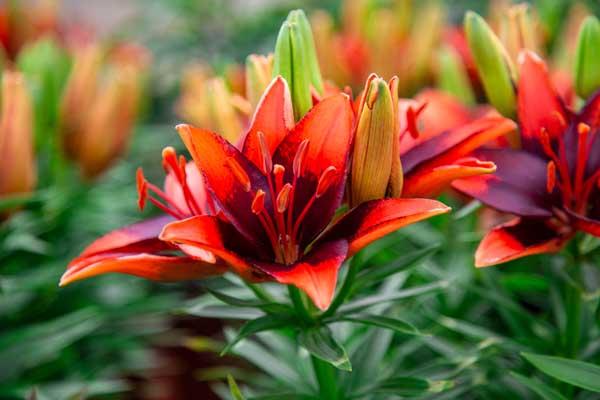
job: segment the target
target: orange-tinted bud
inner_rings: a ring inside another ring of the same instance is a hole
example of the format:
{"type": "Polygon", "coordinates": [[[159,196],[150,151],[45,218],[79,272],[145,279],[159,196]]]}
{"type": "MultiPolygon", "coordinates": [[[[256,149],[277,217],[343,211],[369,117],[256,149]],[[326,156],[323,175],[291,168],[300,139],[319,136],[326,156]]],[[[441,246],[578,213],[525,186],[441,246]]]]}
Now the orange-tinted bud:
{"type": "Polygon", "coordinates": [[[140,48],[130,46],[117,48],[105,66],[102,63],[104,55],[98,47],[91,45],[77,51],[72,72],[67,85],[61,106],[61,129],[67,153],[71,159],[77,162],[86,178],[94,178],[106,170],[127,148],[139,110],[144,82],[144,73],[149,60],[147,53],[140,48]]]}
{"type": "Polygon", "coordinates": [[[0,119],[0,197],[7,195],[30,192],[35,186],[37,177],[36,172],[36,166],[33,151],[33,120],[31,99],[26,87],[24,79],[20,73],[5,71],[2,80],[2,105],[0,119]]]}
{"type": "Polygon", "coordinates": [[[265,56],[253,54],[246,58],[246,96],[251,106],[252,110],[255,110],[257,105],[263,94],[263,93],[272,80],[273,55],[265,56]]]}
{"type": "Polygon", "coordinates": [[[354,145],[354,150],[350,178],[349,200],[352,207],[366,201],[383,198],[387,196],[399,197],[402,190],[402,171],[399,152],[398,85],[396,76],[388,83],[373,74],[367,82],[359,110],[354,145]]]}

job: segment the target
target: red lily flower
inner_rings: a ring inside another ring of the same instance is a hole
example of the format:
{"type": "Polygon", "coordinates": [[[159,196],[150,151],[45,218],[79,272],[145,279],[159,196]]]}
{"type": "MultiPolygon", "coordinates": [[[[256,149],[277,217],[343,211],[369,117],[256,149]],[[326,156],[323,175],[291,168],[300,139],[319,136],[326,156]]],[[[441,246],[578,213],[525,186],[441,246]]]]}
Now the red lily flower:
{"type": "Polygon", "coordinates": [[[492,173],[496,168],[494,163],[474,156],[473,151],[509,134],[517,128],[514,122],[488,110],[469,110],[457,100],[448,95],[435,91],[425,91],[416,97],[416,100],[404,100],[400,102],[400,126],[403,133],[400,144],[400,153],[404,175],[403,197],[430,197],[438,194],[455,179],[492,173]]]}
{"type": "MultiPolygon", "coordinates": [[[[112,233],[94,243],[77,259],[72,262],[63,278],[63,283],[107,272],[122,272],[155,279],[190,279],[225,272],[223,263],[245,278],[252,280],[272,280],[285,284],[292,284],[305,291],[320,309],[327,309],[333,296],[339,268],[343,261],[374,240],[403,226],[448,211],[448,207],[437,201],[428,199],[394,199],[366,202],[331,223],[342,201],[354,122],[353,112],[347,94],[337,94],[320,101],[301,121],[294,125],[289,90],[283,78],[276,78],[268,88],[259,104],[251,125],[239,150],[216,133],[186,125],[176,127],[204,178],[215,205],[212,209],[197,211],[190,196],[196,189],[189,182],[182,184],[182,168],[172,167],[178,194],[163,192],[138,177],[142,202],[148,189],[167,201],[166,205],[155,199],[150,200],[177,220],[157,219],[112,233]],[[175,245],[186,256],[163,256],[163,251],[172,250],[175,245]],[[187,208],[180,201],[186,199],[187,208]]],[[[164,162],[170,166],[176,163],[171,158],[164,162]]]]}
{"type": "Polygon", "coordinates": [[[516,215],[515,219],[494,229],[485,236],[476,253],[476,266],[481,267],[493,265],[529,255],[557,251],[579,230],[600,237],[600,216],[598,206],[599,197],[598,180],[600,176],[600,141],[597,136],[600,125],[600,92],[591,97],[579,113],[573,113],[565,105],[553,85],[544,62],[532,52],[523,52],[520,57],[520,78],[518,86],[518,114],[522,146],[521,150],[502,149],[477,151],[476,156],[494,162],[499,170],[493,175],[469,178],[454,182],[455,188],[498,210],[516,215]]]}
{"type": "Polygon", "coordinates": [[[75,281],[111,272],[123,273],[158,281],[171,281],[201,278],[224,273],[228,269],[222,263],[218,263],[214,256],[208,252],[196,252],[195,257],[167,255],[177,248],[158,239],[158,237],[164,226],[178,218],[185,218],[195,215],[202,215],[214,212],[214,207],[208,196],[199,172],[193,163],[187,163],[183,156],[177,157],[173,148],[165,148],[163,152],[163,165],[167,173],[163,190],[145,180],[142,171],[138,170],[139,205],[142,210],[147,199],[164,211],[165,215],[116,230],[100,238],[87,247],[80,256],[73,260],[68,266],[59,283],[63,286],[75,281]],[[148,196],[153,192],[156,197],[148,196]]]}

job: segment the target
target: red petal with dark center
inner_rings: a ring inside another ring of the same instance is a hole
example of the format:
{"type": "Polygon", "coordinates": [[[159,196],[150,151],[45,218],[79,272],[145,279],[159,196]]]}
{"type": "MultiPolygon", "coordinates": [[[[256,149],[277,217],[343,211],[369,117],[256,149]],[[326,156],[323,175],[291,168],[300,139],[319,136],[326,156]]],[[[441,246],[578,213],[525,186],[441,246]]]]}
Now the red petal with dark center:
{"type": "Polygon", "coordinates": [[[520,71],[518,87],[518,115],[520,124],[523,146],[526,150],[540,152],[541,148],[538,142],[540,131],[545,128],[551,137],[561,136],[566,129],[570,119],[569,113],[552,83],[545,62],[531,51],[523,51],[519,57],[520,71]]]}
{"type": "Polygon", "coordinates": [[[417,173],[410,174],[405,179],[403,193],[403,197],[435,197],[442,191],[449,186],[452,181],[456,179],[492,173],[496,170],[495,163],[488,161],[482,161],[472,157],[457,160],[452,164],[439,166],[429,170],[419,168],[417,173]]]}
{"type": "MultiPolygon", "coordinates": [[[[256,215],[252,213],[251,207],[256,191],[260,189],[269,194],[268,186],[265,176],[235,147],[217,134],[206,130],[193,127],[189,125],[179,125],[177,128],[193,159],[205,178],[208,188],[213,194],[227,218],[247,239],[259,246],[269,243],[262,226],[256,215]]],[[[271,198],[266,195],[265,204],[266,209],[271,209],[271,198]]]]}
{"type": "Polygon", "coordinates": [[[451,184],[455,189],[501,211],[523,216],[540,217],[548,217],[552,215],[551,209],[553,202],[553,197],[547,193],[546,182],[547,170],[545,161],[533,154],[522,151],[506,149],[483,149],[473,153],[477,158],[494,162],[498,170],[492,175],[485,175],[456,180],[451,184]]]}
{"type": "Polygon", "coordinates": [[[277,77],[272,82],[263,95],[260,101],[243,143],[242,152],[256,167],[260,169],[262,165],[262,159],[259,140],[257,135],[258,131],[264,134],[266,143],[271,156],[277,147],[287,135],[294,125],[294,121],[290,93],[286,82],[282,77],[277,77]]]}
{"type": "Polygon", "coordinates": [[[475,255],[475,265],[478,267],[483,267],[495,265],[526,256],[537,254],[553,252],[560,250],[568,238],[559,236],[556,231],[547,226],[544,220],[526,219],[517,218],[507,223],[499,226],[495,228],[486,235],[480,244],[475,255]]]}
{"type": "Polygon", "coordinates": [[[393,199],[375,200],[363,203],[346,214],[329,230],[317,242],[336,240],[341,238],[349,240],[350,245],[349,255],[352,255],[370,243],[402,227],[428,218],[439,214],[448,213],[451,209],[442,203],[432,199],[393,199]]]}
{"type": "Polygon", "coordinates": [[[212,264],[199,261],[186,257],[180,257],[164,256],[141,253],[142,254],[113,254],[109,257],[99,256],[103,259],[94,260],[86,265],[81,265],[74,269],[68,269],[61,278],[60,286],[64,286],[72,282],[108,273],[122,273],[156,281],[174,281],[200,279],[225,273],[227,269],[223,264],[212,264]]]}
{"type": "Polygon", "coordinates": [[[411,149],[401,157],[404,171],[406,175],[416,172],[417,168],[431,169],[443,165],[450,165],[456,160],[469,155],[478,148],[490,142],[515,130],[517,125],[507,118],[495,117],[483,117],[460,127],[435,136],[411,149]]]}
{"type": "Polygon", "coordinates": [[[80,259],[94,255],[99,253],[119,251],[124,252],[133,252],[138,251],[143,252],[147,252],[164,248],[168,246],[158,240],[158,236],[164,226],[174,220],[171,216],[162,216],[154,218],[118,229],[107,234],[96,240],[85,249],[77,259],[80,259]]]}
{"type": "MultiPolygon", "coordinates": [[[[590,140],[591,144],[587,166],[587,176],[591,175],[600,169],[600,91],[599,91],[589,98],[585,105],[582,109],[578,116],[578,122],[583,122],[590,126],[592,135],[590,140]]],[[[572,131],[576,133],[576,129],[572,131]]]]}
{"type": "Polygon", "coordinates": [[[326,310],[331,303],[335,290],[338,274],[338,270],[346,258],[348,250],[348,242],[344,240],[338,240],[324,243],[316,247],[298,262],[292,265],[287,266],[280,264],[259,264],[258,267],[266,273],[270,275],[279,282],[285,284],[294,285],[306,293],[320,310],[326,310]]]}
{"type": "MultiPolygon", "coordinates": [[[[235,269],[237,273],[248,279],[256,279],[261,278],[255,274],[256,270],[246,261],[245,257],[261,258],[252,245],[240,235],[232,225],[216,217],[208,216],[196,216],[188,219],[173,222],[164,227],[160,239],[177,246],[188,255],[195,257],[198,250],[209,251],[225,261],[235,269]]],[[[267,259],[273,255],[262,256],[267,259]]]]}
{"type": "Polygon", "coordinates": [[[331,166],[335,167],[339,175],[323,195],[316,199],[303,221],[302,228],[300,232],[302,245],[307,245],[330,221],[335,211],[341,203],[348,157],[352,139],[354,119],[353,113],[348,96],[344,94],[337,94],[324,99],[311,109],[279,146],[274,157],[274,163],[283,165],[286,171],[285,182],[293,182],[293,165],[298,148],[303,141],[308,140],[308,147],[302,165],[300,176],[295,185],[293,201],[294,213],[294,220],[298,217],[315,192],[322,173],[331,166]]]}

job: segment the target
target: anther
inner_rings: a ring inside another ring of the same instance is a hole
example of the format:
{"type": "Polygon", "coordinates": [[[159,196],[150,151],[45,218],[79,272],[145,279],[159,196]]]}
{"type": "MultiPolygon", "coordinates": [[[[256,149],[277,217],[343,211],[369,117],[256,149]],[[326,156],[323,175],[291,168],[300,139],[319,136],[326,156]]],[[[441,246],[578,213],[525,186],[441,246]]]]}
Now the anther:
{"type": "Polygon", "coordinates": [[[261,213],[264,209],[264,205],[265,193],[262,189],[258,189],[252,202],[251,207],[251,211],[255,214],[257,215],[261,213]]]}
{"type": "Polygon", "coordinates": [[[286,183],[282,188],[278,194],[276,199],[277,211],[280,213],[284,213],[287,209],[289,204],[290,196],[291,188],[292,190],[292,185],[288,183],[286,183]]]}
{"type": "Polygon", "coordinates": [[[275,181],[276,189],[280,188],[283,186],[283,182],[285,171],[285,167],[279,164],[275,164],[273,168],[273,174],[275,178],[275,181]]]}
{"type": "Polygon", "coordinates": [[[144,210],[147,198],[147,182],[143,174],[142,168],[138,168],[136,172],[136,183],[138,194],[138,206],[141,211],[144,210]]]}
{"type": "Polygon", "coordinates": [[[567,127],[567,123],[564,117],[561,113],[556,110],[555,109],[552,113],[553,117],[555,117],[562,129],[565,129],[567,127]]]}
{"type": "Polygon", "coordinates": [[[304,139],[299,145],[294,158],[293,165],[293,170],[294,176],[298,177],[301,175],[304,162],[309,142],[309,139],[304,139]]]}
{"type": "Polygon", "coordinates": [[[337,175],[337,170],[334,166],[330,166],[324,170],[319,179],[317,186],[315,197],[318,198],[322,196],[329,188],[334,182],[337,175]]]}
{"type": "Polygon", "coordinates": [[[227,159],[227,163],[234,176],[243,187],[244,192],[249,192],[251,189],[251,182],[249,177],[245,170],[241,166],[235,159],[231,157],[227,159]]]}
{"type": "Polygon", "coordinates": [[[273,167],[272,160],[268,146],[266,140],[264,133],[258,130],[257,134],[262,161],[263,172],[265,175],[271,173],[273,167]]]}

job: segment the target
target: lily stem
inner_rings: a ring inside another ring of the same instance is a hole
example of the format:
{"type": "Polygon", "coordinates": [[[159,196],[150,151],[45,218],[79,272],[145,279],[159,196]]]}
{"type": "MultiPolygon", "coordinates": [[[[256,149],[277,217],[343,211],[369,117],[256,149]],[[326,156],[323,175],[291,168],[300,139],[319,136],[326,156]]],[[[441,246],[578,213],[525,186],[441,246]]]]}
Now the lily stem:
{"type": "Polygon", "coordinates": [[[336,381],[336,376],[334,368],[332,365],[312,355],[311,358],[313,368],[319,387],[319,393],[321,399],[335,400],[338,399],[338,391],[336,381]]]}
{"type": "Polygon", "coordinates": [[[321,316],[322,319],[334,315],[337,310],[344,302],[349,295],[352,290],[354,283],[355,278],[357,274],[358,269],[354,262],[350,262],[348,267],[348,271],[345,278],[344,282],[341,287],[337,295],[332,302],[330,306],[321,316]]]}
{"type": "Polygon", "coordinates": [[[296,312],[303,322],[310,324],[314,322],[313,318],[310,314],[307,309],[301,293],[300,293],[299,289],[292,285],[288,285],[288,292],[294,308],[296,312]]]}

